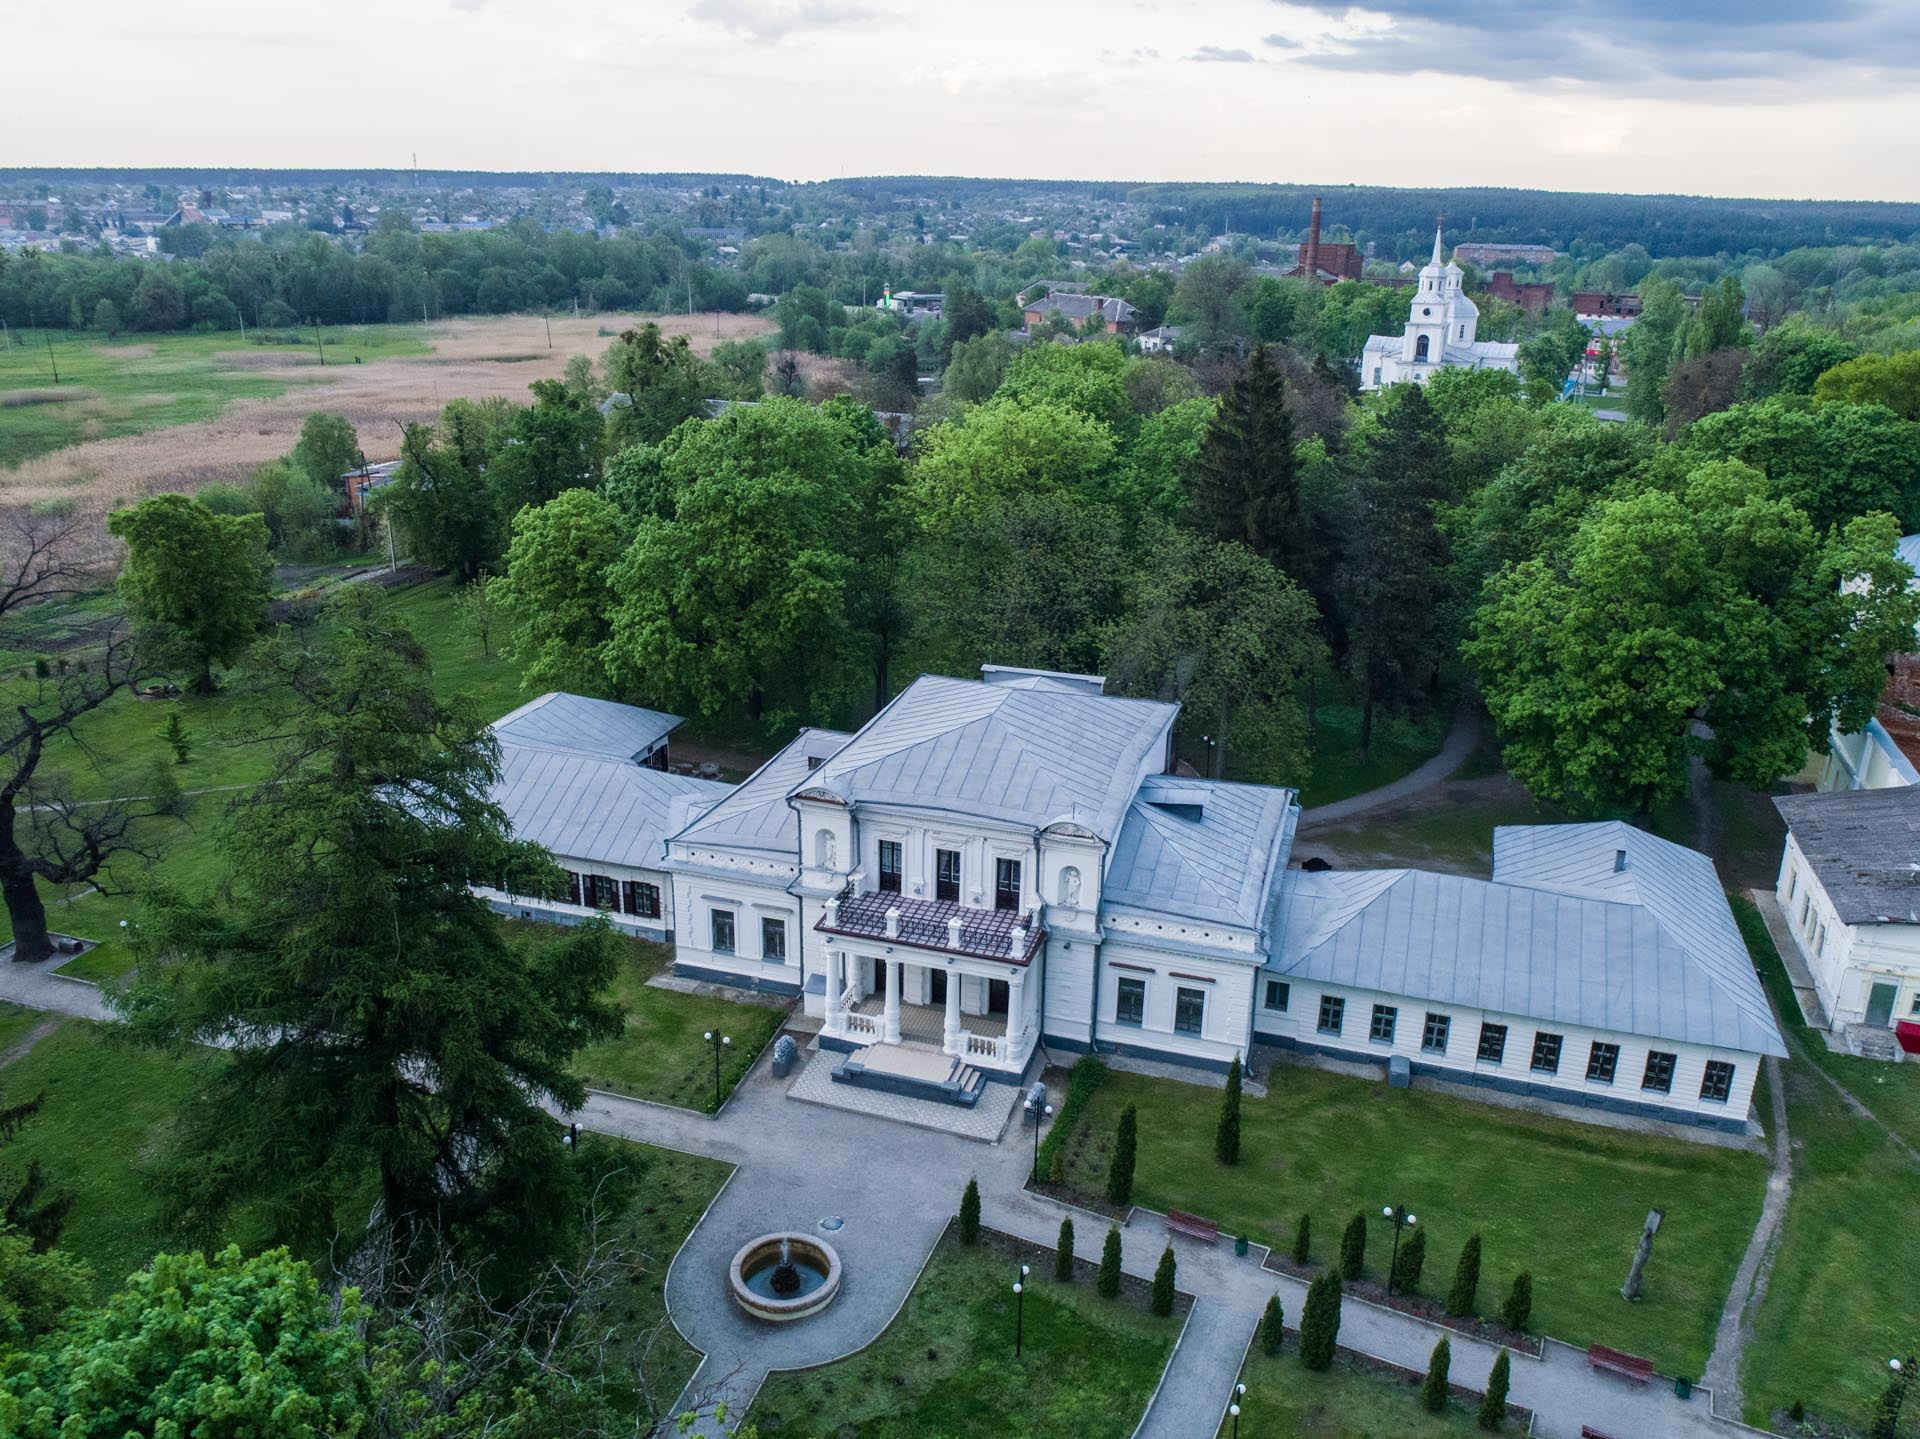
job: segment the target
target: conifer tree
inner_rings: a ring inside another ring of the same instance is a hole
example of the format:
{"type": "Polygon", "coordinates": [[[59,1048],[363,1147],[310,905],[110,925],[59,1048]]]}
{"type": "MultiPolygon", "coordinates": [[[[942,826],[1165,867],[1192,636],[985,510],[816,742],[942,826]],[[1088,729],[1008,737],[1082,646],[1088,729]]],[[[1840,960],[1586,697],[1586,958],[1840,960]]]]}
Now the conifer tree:
{"type": "Polygon", "coordinates": [[[1292,1251],[1292,1260],[1299,1265],[1306,1265],[1310,1260],[1310,1215],[1302,1214],[1299,1221],[1292,1251]]]}
{"type": "Polygon", "coordinates": [[[1344,1231],[1341,1244],[1340,1271],[1342,1278],[1350,1282],[1360,1280],[1364,1271],[1364,1256],[1366,1240],[1366,1215],[1362,1211],[1354,1216],[1344,1231]]]}
{"type": "Polygon", "coordinates": [[[1072,1221],[1069,1217],[1062,1219],[1056,1244],[1055,1277],[1058,1282],[1072,1282],[1074,1265],[1074,1229],[1072,1221]]]}
{"type": "Polygon", "coordinates": [[[1502,1348],[1496,1358],[1491,1369],[1487,1387],[1478,1414],[1479,1427],[1492,1432],[1498,1432],[1502,1429],[1506,1415],[1506,1401],[1510,1380],[1510,1361],[1508,1351],[1502,1348]]]}
{"type": "Polygon", "coordinates": [[[1415,1225],[1412,1235],[1401,1245],[1393,1267],[1393,1286],[1397,1293],[1417,1294],[1424,1261],[1426,1242],[1426,1229],[1415,1225]]]}
{"type": "Polygon", "coordinates": [[[1481,1257],[1481,1236],[1477,1233],[1470,1236],[1461,1253],[1447,1301],[1448,1313],[1456,1317],[1465,1317],[1473,1314],[1476,1306],[1481,1257]]]}
{"type": "Polygon", "coordinates": [[[1501,1309],[1501,1322],[1509,1331],[1524,1332],[1530,1315],[1532,1299],[1532,1289],[1530,1273],[1522,1272],[1515,1277],[1509,1294],[1501,1309]]]}
{"type": "Polygon", "coordinates": [[[1428,1412],[1437,1414],[1445,1411],[1449,1395],[1450,1345],[1448,1339],[1443,1335],[1435,1345],[1431,1353],[1429,1366],[1421,1388],[1422,1404],[1428,1412]]]}
{"type": "Polygon", "coordinates": [[[1117,1226],[1110,1226],[1103,1248],[1097,1283],[1097,1291],[1102,1298],[1117,1298],[1120,1292],[1122,1273],[1122,1250],[1121,1237],[1117,1226]]]}
{"type": "Polygon", "coordinates": [[[1121,1206],[1130,1204],[1133,1186],[1137,1143],[1137,1115],[1135,1106],[1128,1104],[1118,1121],[1115,1146],[1110,1163],[1106,1192],[1109,1202],[1121,1206]]]}
{"type": "Polygon", "coordinates": [[[1153,1277],[1150,1306],[1151,1312],[1157,1316],[1166,1317],[1172,1313],[1175,1295],[1176,1261],[1170,1242],[1164,1249],[1153,1277]]]}
{"type": "Polygon", "coordinates": [[[964,1190],[959,1212],[960,1239],[963,1244],[970,1246],[978,1241],[981,1223],[981,1202],[976,1178],[970,1177],[964,1190]]]}
{"type": "Polygon", "coordinates": [[[1284,1344],[1284,1323],[1282,1306],[1277,1294],[1269,1298],[1262,1318],[1260,1330],[1261,1351],[1270,1358],[1281,1354],[1284,1344]]]}
{"type": "Polygon", "coordinates": [[[1311,590],[1312,546],[1302,507],[1292,421],[1286,409],[1286,388],[1281,372],[1271,364],[1264,348],[1255,349],[1244,371],[1220,398],[1218,409],[1202,439],[1200,452],[1188,474],[1189,512],[1194,529],[1212,538],[1242,543],[1311,590]]]}
{"type": "Polygon", "coordinates": [[[1336,1346],[1340,1319],[1341,1284],[1338,1275],[1327,1269],[1310,1284],[1303,1306],[1299,1331],[1301,1363],[1306,1369],[1324,1371],[1331,1366],[1336,1346]]]}
{"type": "Polygon", "coordinates": [[[1237,1165],[1240,1156],[1242,1080],[1242,1068],[1239,1056],[1235,1054],[1230,1063],[1216,1128],[1215,1143],[1216,1157],[1222,1164],[1237,1165]]]}

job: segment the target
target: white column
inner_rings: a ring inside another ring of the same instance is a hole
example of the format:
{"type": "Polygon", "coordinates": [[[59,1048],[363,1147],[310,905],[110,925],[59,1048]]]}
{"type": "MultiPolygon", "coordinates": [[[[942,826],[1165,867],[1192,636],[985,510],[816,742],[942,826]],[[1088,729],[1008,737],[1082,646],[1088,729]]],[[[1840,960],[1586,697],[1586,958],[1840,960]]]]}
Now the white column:
{"type": "Polygon", "coordinates": [[[901,1038],[900,1013],[902,978],[902,961],[889,959],[886,991],[884,1005],[884,1042],[897,1045],[901,1038]]]}
{"type": "Polygon", "coordinates": [[[1018,970],[1010,977],[1009,986],[1007,1028],[1004,1040],[1003,1057],[1010,1060],[1017,1056],[1025,1029],[1024,1002],[1024,972],[1018,970]]]}
{"type": "Polygon", "coordinates": [[[946,972],[945,1004],[943,1034],[943,1050],[949,1054],[958,1054],[961,1045],[960,992],[962,978],[959,972],[950,968],[946,972]]]}
{"type": "Polygon", "coordinates": [[[825,1028],[827,1032],[836,1035],[844,1032],[844,971],[842,951],[829,948],[826,952],[826,985],[825,1028]]]}

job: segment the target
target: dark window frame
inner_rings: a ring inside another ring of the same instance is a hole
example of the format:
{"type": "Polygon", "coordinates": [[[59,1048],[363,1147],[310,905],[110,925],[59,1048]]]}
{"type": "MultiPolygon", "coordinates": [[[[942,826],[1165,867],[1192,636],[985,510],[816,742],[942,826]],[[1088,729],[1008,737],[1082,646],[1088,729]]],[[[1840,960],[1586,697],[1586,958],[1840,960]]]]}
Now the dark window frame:
{"type": "Polygon", "coordinates": [[[994,906],[996,910],[1015,911],[1019,910],[1022,881],[1022,863],[1018,858],[996,857],[994,906]]]}
{"type": "Polygon", "coordinates": [[[618,912],[620,896],[618,884],[611,876],[593,874],[585,876],[591,895],[591,907],[604,911],[618,912]]]}
{"type": "Polygon", "coordinates": [[[879,891],[897,894],[901,892],[903,873],[903,847],[900,841],[880,840],[878,844],[877,870],[879,891]]]}
{"type": "Polygon", "coordinates": [[[962,858],[960,851],[951,849],[936,849],[935,854],[936,864],[935,899],[943,901],[959,903],[961,886],[962,858]]]}
{"type": "Polygon", "coordinates": [[[1343,1031],[1345,998],[1341,996],[1323,994],[1320,999],[1316,1028],[1317,1033],[1338,1035],[1343,1031]]]}
{"type": "Polygon", "coordinates": [[[713,908],[710,912],[710,945],[713,953],[732,955],[737,953],[737,922],[735,912],[729,909],[713,908]],[[726,935],[726,944],[720,943],[723,921],[726,935]]]}
{"type": "Polygon", "coordinates": [[[1643,1091],[1670,1094],[1678,1057],[1672,1052],[1648,1051],[1641,1087],[1643,1091]]]}
{"type": "Polygon", "coordinates": [[[1369,1041],[1375,1043],[1393,1044],[1397,1028],[1398,1007],[1376,1003],[1372,1006],[1369,1030],[1369,1041]]]}
{"type": "Polygon", "coordinates": [[[761,956],[764,962],[785,964],[787,960],[786,941],[786,922],[784,918],[762,915],[761,920],[761,956]],[[777,944],[770,949],[768,941],[771,936],[777,936],[777,944]]]}
{"type": "Polygon", "coordinates": [[[1421,1050],[1426,1053],[1446,1054],[1450,1040],[1451,1016],[1443,1013],[1426,1012],[1423,1024],[1421,1050]]]}
{"type": "Polygon", "coordinates": [[[562,871],[566,879],[568,888],[567,899],[569,903],[576,905],[582,905],[582,877],[578,872],[568,871],[562,871]]]}
{"type": "Polygon", "coordinates": [[[1143,1027],[1146,985],[1144,980],[1130,977],[1123,977],[1117,980],[1114,1023],[1130,1027],[1143,1027]]]}
{"type": "Polygon", "coordinates": [[[1736,1066],[1730,1061],[1712,1060],[1705,1063],[1699,1097],[1703,1102],[1725,1103],[1729,1101],[1736,1073],[1736,1066]]]}
{"type": "Polygon", "coordinates": [[[643,918],[661,918],[661,893],[659,887],[647,881],[629,880],[622,885],[625,912],[630,915],[643,918]]]}
{"type": "Polygon", "coordinates": [[[1263,1007],[1271,1012],[1288,1012],[1290,1004],[1290,982],[1270,979],[1265,984],[1263,1007]],[[1273,1003],[1277,993],[1279,1004],[1273,1003]]]}
{"type": "Polygon", "coordinates": [[[1557,1075],[1564,1049],[1564,1035],[1554,1032],[1536,1031],[1529,1066],[1529,1072],[1557,1075]]]}
{"type": "Polygon", "coordinates": [[[1194,1035],[1204,1034],[1204,1026],[1206,1006],[1206,991],[1200,988],[1181,986],[1176,989],[1174,1016],[1174,1030],[1178,1033],[1194,1035]]]}
{"type": "Polygon", "coordinates": [[[1589,1060],[1587,1068],[1586,1079],[1591,1082],[1611,1085],[1615,1081],[1620,1046],[1616,1043],[1594,1040],[1590,1045],[1589,1060]]]}
{"type": "Polygon", "coordinates": [[[1505,1047],[1509,1033],[1509,1026],[1483,1021],[1476,1051],[1476,1061],[1503,1065],[1505,1047]]]}

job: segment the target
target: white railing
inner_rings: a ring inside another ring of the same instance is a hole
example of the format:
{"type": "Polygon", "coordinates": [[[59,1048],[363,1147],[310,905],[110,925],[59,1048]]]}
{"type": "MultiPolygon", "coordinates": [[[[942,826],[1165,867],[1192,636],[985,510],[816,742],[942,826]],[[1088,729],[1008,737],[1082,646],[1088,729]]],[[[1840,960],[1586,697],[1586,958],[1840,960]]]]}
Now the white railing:
{"type": "Polygon", "coordinates": [[[878,1038],[880,1030],[876,1017],[847,1010],[843,1015],[844,1032],[849,1035],[860,1035],[878,1038]]]}
{"type": "Polygon", "coordinates": [[[968,1056],[979,1056],[999,1060],[1005,1060],[1004,1041],[999,1037],[964,1032],[964,1053],[968,1056]]]}

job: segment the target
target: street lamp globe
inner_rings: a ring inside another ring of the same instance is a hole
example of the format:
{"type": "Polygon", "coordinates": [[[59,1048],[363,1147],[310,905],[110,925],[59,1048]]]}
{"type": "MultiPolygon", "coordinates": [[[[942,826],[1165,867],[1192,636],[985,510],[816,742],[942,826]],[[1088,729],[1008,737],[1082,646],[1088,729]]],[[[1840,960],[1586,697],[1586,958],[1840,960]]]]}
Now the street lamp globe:
{"type": "Polygon", "coordinates": [[[1888,1366],[1890,1370],[1896,1373],[1900,1373],[1903,1367],[1900,1360],[1896,1358],[1891,1358],[1888,1362],[1888,1366]]]}
{"type": "Polygon", "coordinates": [[[1241,1411],[1240,1406],[1237,1402],[1229,1405],[1229,1415],[1233,1417],[1237,1418],[1241,1411]]]}
{"type": "Polygon", "coordinates": [[[703,1039],[708,1042],[712,1042],[714,1038],[714,1035],[712,1031],[708,1031],[703,1034],[703,1039]]]}
{"type": "Polygon", "coordinates": [[[1383,1206],[1382,1211],[1383,1217],[1390,1219],[1393,1217],[1393,1210],[1392,1206],[1383,1206]]]}
{"type": "Polygon", "coordinates": [[[1020,1281],[1016,1280],[1013,1285],[1013,1293],[1017,1296],[1023,1293],[1023,1285],[1020,1281]]]}
{"type": "Polygon", "coordinates": [[[1405,1222],[1410,1226],[1417,1223],[1417,1216],[1409,1212],[1405,1217],[1405,1222]]]}

